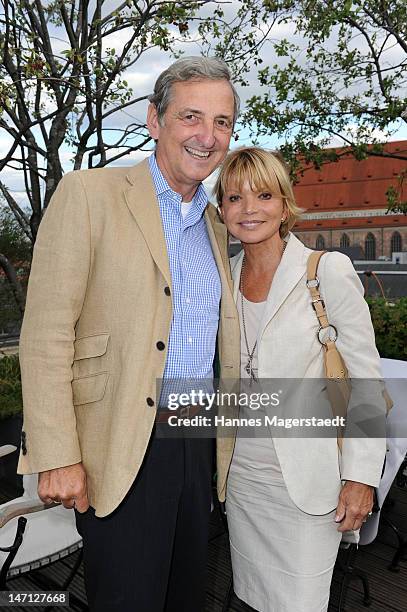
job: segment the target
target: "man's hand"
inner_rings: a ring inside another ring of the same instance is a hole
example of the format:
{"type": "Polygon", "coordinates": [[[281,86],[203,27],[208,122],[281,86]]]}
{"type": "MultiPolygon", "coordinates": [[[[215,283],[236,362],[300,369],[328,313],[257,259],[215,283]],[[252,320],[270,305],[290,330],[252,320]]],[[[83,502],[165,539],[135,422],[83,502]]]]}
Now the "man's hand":
{"type": "Polygon", "coordinates": [[[365,484],[351,481],[347,481],[343,487],[339,497],[338,505],[336,511],[335,522],[341,523],[337,530],[341,532],[360,529],[360,528],[371,510],[373,506],[373,487],[365,484]]]}
{"type": "Polygon", "coordinates": [[[40,473],[38,483],[38,495],[44,503],[61,502],[65,508],[71,508],[75,507],[79,512],[83,513],[89,508],[89,504],[87,494],[86,473],[81,462],[73,465],[54,469],[40,473]]]}

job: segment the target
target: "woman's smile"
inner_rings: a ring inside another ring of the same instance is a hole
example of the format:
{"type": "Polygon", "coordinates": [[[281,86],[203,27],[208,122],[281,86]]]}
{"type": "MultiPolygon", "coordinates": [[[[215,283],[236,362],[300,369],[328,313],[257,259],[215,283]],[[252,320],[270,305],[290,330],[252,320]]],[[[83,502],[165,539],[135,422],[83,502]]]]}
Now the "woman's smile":
{"type": "Polygon", "coordinates": [[[264,223],[264,221],[258,220],[246,220],[239,222],[239,224],[242,228],[250,230],[257,229],[258,227],[264,223]]]}

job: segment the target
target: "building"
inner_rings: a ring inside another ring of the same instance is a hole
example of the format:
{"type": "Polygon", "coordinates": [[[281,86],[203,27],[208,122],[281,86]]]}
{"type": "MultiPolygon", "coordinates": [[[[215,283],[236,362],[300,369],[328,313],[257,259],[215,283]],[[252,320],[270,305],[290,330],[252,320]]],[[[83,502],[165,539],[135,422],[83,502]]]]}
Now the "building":
{"type": "MultiPolygon", "coordinates": [[[[358,161],[350,154],[346,154],[337,161],[324,164],[319,171],[310,166],[306,169],[294,188],[297,204],[306,211],[294,228],[294,233],[308,246],[315,249],[338,249],[348,254],[354,260],[391,260],[393,253],[407,251],[407,215],[387,213],[387,203],[386,192],[391,185],[398,187],[400,173],[407,170],[407,140],[387,143],[384,150],[394,157],[370,156],[367,160],[358,161]]],[[[407,200],[407,177],[403,198],[407,200]]]]}

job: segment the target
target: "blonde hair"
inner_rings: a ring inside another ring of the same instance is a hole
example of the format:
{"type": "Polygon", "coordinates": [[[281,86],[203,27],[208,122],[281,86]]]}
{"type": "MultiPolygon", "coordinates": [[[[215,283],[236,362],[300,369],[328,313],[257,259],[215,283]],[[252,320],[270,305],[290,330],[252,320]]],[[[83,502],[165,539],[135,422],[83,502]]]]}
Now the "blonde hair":
{"type": "Polygon", "coordinates": [[[254,147],[243,147],[233,151],[226,158],[222,166],[214,188],[213,193],[220,208],[224,196],[231,179],[240,191],[244,182],[248,180],[251,190],[259,192],[265,190],[270,191],[274,197],[282,198],[287,217],[280,227],[280,235],[283,239],[294,225],[300,215],[303,211],[296,204],[288,170],[285,162],[281,154],[252,146],[254,147]]]}

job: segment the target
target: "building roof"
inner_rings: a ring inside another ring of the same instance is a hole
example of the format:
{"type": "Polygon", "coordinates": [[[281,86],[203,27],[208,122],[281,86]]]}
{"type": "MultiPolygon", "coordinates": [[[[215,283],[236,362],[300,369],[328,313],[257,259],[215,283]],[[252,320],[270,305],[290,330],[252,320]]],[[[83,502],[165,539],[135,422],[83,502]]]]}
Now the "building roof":
{"type": "MultiPolygon", "coordinates": [[[[371,156],[363,161],[357,161],[347,149],[336,149],[342,155],[338,161],[324,163],[319,171],[311,165],[305,169],[294,188],[295,195],[298,205],[306,211],[305,217],[295,226],[297,230],[347,227],[388,226],[407,225],[407,218],[403,215],[386,214],[387,206],[386,192],[391,185],[398,187],[398,177],[402,171],[407,170],[407,141],[388,142],[383,149],[394,157],[371,156]],[[398,155],[406,159],[397,159],[398,155]]],[[[405,186],[403,196],[407,196],[405,186]]]]}

